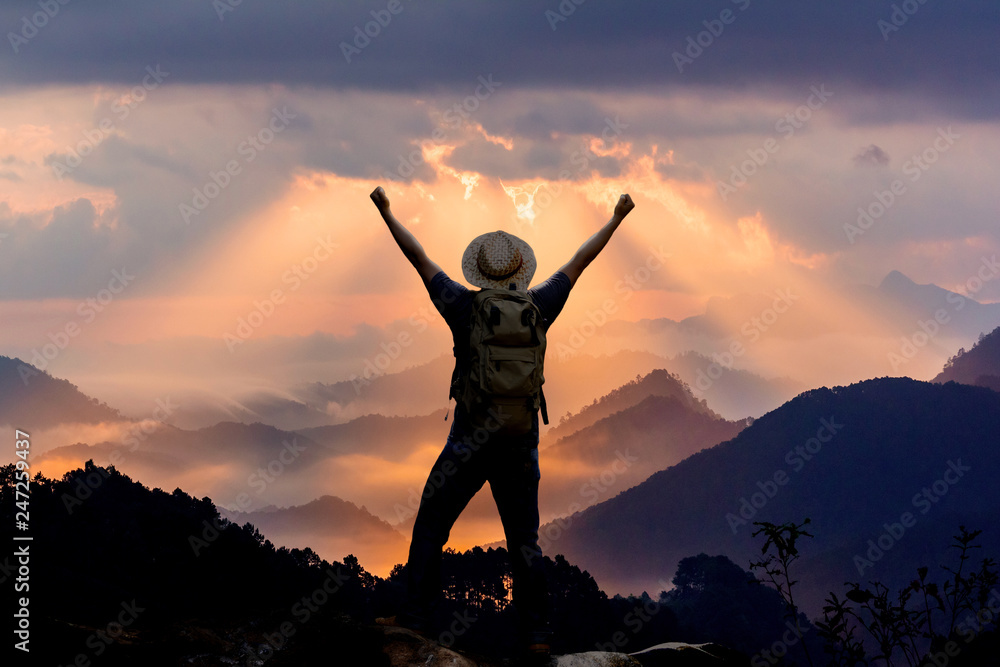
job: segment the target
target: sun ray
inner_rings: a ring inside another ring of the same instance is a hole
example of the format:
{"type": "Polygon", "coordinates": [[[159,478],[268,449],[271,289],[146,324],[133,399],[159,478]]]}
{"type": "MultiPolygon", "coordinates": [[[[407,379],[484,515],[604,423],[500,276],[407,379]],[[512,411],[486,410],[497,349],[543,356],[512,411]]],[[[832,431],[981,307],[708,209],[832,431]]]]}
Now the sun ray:
{"type": "Polygon", "coordinates": [[[533,225],[537,214],[534,208],[534,198],[540,188],[545,184],[544,182],[532,183],[530,182],[523,185],[510,186],[506,185],[500,179],[500,184],[504,191],[510,198],[515,206],[517,217],[527,222],[528,224],[533,225]],[[520,204],[518,201],[518,197],[524,198],[520,204]]]}

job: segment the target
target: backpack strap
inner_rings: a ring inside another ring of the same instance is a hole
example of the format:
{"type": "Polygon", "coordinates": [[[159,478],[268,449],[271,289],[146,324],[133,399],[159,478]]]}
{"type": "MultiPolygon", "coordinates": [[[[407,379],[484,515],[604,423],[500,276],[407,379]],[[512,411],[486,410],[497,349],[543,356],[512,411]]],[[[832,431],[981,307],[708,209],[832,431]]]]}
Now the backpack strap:
{"type": "Polygon", "coordinates": [[[544,395],[544,391],[541,387],[539,390],[540,400],[540,410],[544,425],[549,425],[546,403],[544,395]]]}

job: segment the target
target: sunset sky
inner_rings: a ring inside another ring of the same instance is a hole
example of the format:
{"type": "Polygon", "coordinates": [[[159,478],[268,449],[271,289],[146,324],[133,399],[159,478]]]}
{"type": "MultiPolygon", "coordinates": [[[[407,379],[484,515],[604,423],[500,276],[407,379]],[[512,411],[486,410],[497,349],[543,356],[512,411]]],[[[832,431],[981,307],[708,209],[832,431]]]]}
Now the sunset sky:
{"type": "MultiPolygon", "coordinates": [[[[629,192],[638,206],[577,286],[550,340],[558,345],[603,308],[610,320],[679,319],[704,313],[710,299],[792,290],[815,321],[863,335],[868,315],[848,298],[851,285],[877,285],[892,270],[990,303],[1000,299],[1000,276],[985,270],[1000,247],[996,183],[1000,180],[999,19],[995,0],[819,3],[752,0],[656,2],[270,2],[223,0],[40,3],[16,0],[0,7],[0,216],[0,354],[45,360],[46,369],[134,416],[148,416],[155,398],[197,389],[225,396],[256,388],[280,392],[295,382],[345,380],[364,371],[365,361],[404,339],[390,373],[449,352],[450,342],[415,273],[397,250],[367,195],[384,184],[395,212],[448,274],[459,280],[461,250],[477,234],[502,228],[528,240],[538,257],[537,283],[552,273],[605,222],[620,192],[629,192]]],[[[773,341],[774,375],[794,373],[807,384],[897,373],[884,362],[892,343],[879,340],[859,367],[825,355],[809,362],[810,339],[773,341]]],[[[937,356],[915,375],[941,365],[937,356]]]]}

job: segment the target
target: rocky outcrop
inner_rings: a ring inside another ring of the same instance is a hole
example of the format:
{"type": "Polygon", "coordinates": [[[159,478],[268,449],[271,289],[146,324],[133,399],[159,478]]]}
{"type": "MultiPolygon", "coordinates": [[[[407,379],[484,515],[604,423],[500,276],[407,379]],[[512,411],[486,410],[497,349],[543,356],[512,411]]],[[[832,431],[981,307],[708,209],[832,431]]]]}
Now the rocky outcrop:
{"type": "Polygon", "coordinates": [[[450,649],[431,641],[408,629],[395,627],[382,628],[386,640],[383,650],[390,660],[391,667],[404,667],[432,665],[443,667],[478,667],[479,663],[473,661],[450,649]]]}
{"type": "Polygon", "coordinates": [[[744,666],[749,662],[747,657],[738,652],[716,644],[690,644],[678,642],[663,643],[630,655],[644,667],[726,667],[739,665],[744,666]]]}
{"type": "MultiPolygon", "coordinates": [[[[713,644],[691,644],[672,642],[658,645],[632,654],[593,651],[552,657],[547,667],[745,667],[748,663],[746,656],[727,648],[713,644]]],[[[432,641],[410,630],[394,627],[380,628],[385,637],[383,651],[393,667],[513,667],[521,662],[468,656],[432,641]]]]}
{"type": "Polygon", "coordinates": [[[551,663],[556,667],[641,667],[641,663],[628,655],[621,653],[615,653],[592,651],[555,657],[551,663]]]}

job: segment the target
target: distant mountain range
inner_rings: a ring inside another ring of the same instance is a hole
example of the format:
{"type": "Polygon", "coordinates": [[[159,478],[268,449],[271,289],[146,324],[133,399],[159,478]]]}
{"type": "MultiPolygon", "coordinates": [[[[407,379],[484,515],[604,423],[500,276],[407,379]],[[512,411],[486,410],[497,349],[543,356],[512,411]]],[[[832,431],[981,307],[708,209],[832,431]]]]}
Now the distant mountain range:
{"type": "MultiPolygon", "coordinates": [[[[862,285],[845,288],[840,296],[856,310],[858,318],[828,317],[821,298],[806,298],[789,288],[770,294],[745,294],[710,299],[704,313],[678,321],[662,318],[634,322],[612,321],[600,329],[592,349],[609,351],[603,355],[579,354],[563,359],[554,348],[547,357],[546,390],[554,417],[578,412],[597,397],[659,367],[675,373],[717,412],[730,420],[765,414],[808,387],[800,377],[761,377],[761,375],[795,375],[795,366],[770,369],[767,356],[756,358],[767,342],[780,346],[783,341],[826,355],[824,344],[839,346],[842,342],[829,336],[909,336],[920,330],[918,325],[943,308],[948,320],[926,346],[943,359],[948,351],[1000,325],[1000,304],[980,304],[972,298],[932,285],[920,285],[894,270],[876,287],[862,285]],[[762,340],[730,368],[715,362],[710,355],[725,351],[732,340],[748,343],[760,333],[762,340]],[[759,331],[753,321],[783,298],[782,315],[759,331]]],[[[223,397],[209,393],[185,395],[169,422],[184,429],[196,429],[222,421],[263,422],[288,431],[346,422],[366,414],[421,415],[448,408],[447,388],[454,359],[445,353],[432,361],[385,374],[380,372],[331,383],[314,382],[223,397]]],[[[24,385],[20,376],[30,366],[9,358],[0,371],[1,404],[6,411],[21,403],[31,415],[43,406],[44,401],[31,404],[31,394],[13,392],[24,385]]],[[[66,395],[56,397],[45,424],[115,420],[114,414],[90,411],[85,396],[73,406],[66,395]]],[[[870,359],[856,360],[859,368],[882,367],[885,354],[875,353],[870,359]]],[[[925,367],[911,364],[901,369],[920,377],[925,367]]],[[[39,373],[40,383],[55,379],[39,373]]]]}
{"type": "Polygon", "coordinates": [[[697,452],[733,437],[747,426],[748,421],[734,422],[723,419],[692,395],[688,387],[676,377],[663,370],[657,370],[629,383],[596,401],[578,414],[568,418],[546,435],[539,448],[543,481],[539,488],[542,516],[552,512],[565,515],[617,494],[641,482],[651,475],[697,452]]]}
{"type": "MultiPolygon", "coordinates": [[[[585,409],[598,396],[608,394],[629,382],[656,369],[665,369],[674,373],[692,388],[703,387],[699,393],[711,407],[729,420],[761,415],[778,406],[806,388],[800,383],[787,379],[766,379],[749,371],[727,368],[713,368],[713,359],[690,351],[670,359],[647,352],[621,351],[607,356],[581,355],[562,362],[555,353],[547,357],[545,391],[552,421],[552,436],[561,419],[585,409]]],[[[314,411],[327,410],[339,416],[332,421],[349,421],[348,416],[379,412],[383,414],[424,414],[454,405],[446,400],[447,388],[454,362],[451,356],[442,356],[432,362],[364,381],[344,381],[332,384],[314,383],[297,387],[294,391],[297,400],[314,411]],[[414,387],[427,388],[417,392],[414,387]]]]}
{"type": "MultiPolygon", "coordinates": [[[[448,389],[455,360],[449,353],[430,362],[393,373],[378,375],[368,379],[357,378],[330,384],[314,383],[297,387],[293,391],[297,399],[310,406],[337,415],[336,422],[344,422],[361,415],[373,413],[400,415],[423,414],[454,407],[454,402],[448,400],[448,389]]],[[[544,388],[551,416],[554,422],[562,415],[578,411],[598,396],[608,393],[639,375],[664,366],[666,359],[652,353],[625,351],[606,356],[581,355],[565,361],[553,350],[546,356],[544,388]]]]}
{"type": "MultiPolygon", "coordinates": [[[[99,465],[113,464],[150,485],[168,489],[182,487],[213,498],[230,511],[257,512],[262,505],[302,506],[316,498],[335,493],[347,502],[368,506],[373,515],[392,522],[403,534],[408,534],[424,478],[450,427],[443,410],[419,417],[362,416],[347,423],[288,431],[259,423],[224,422],[194,431],[163,425],[130,440],[75,444],[59,447],[38,456],[38,465],[73,466],[92,459],[99,465]],[[393,479],[408,479],[402,486],[393,479]]],[[[606,499],[691,454],[735,436],[748,423],[728,421],[718,416],[677,377],[661,369],[628,382],[575,414],[568,415],[543,438],[543,468],[546,479],[541,492],[542,516],[561,516],[606,499]]],[[[323,552],[327,545],[338,549],[355,535],[344,525],[334,520],[315,527],[312,545],[323,555],[337,559],[345,554],[323,552]]],[[[264,532],[278,543],[289,539],[293,545],[308,544],[303,522],[295,520],[282,533],[264,532]]],[[[480,494],[467,511],[470,518],[496,516],[489,494],[480,494]]],[[[386,547],[387,554],[364,553],[371,563],[400,557],[392,539],[371,541],[386,547]]],[[[635,364],[648,361],[648,355],[635,355],[635,364]]]]}
{"type": "MultiPolygon", "coordinates": [[[[299,384],[279,392],[259,392],[233,398],[224,404],[215,397],[193,397],[184,401],[170,421],[174,424],[191,430],[220,421],[257,422],[268,423],[287,430],[296,430],[344,423],[371,414],[399,416],[424,415],[453,407],[447,396],[454,359],[450,354],[443,354],[429,362],[386,373],[378,371],[332,383],[316,382],[299,384]]],[[[665,358],[646,352],[623,352],[601,357],[582,355],[563,362],[553,350],[546,359],[546,395],[554,416],[579,410],[597,396],[608,392],[635,377],[665,364],[665,358]]]]}
{"type": "Polygon", "coordinates": [[[653,591],[686,553],[724,554],[743,566],[760,553],[761,539],[752,537],[753,521],[798,522],[809,516],[814,539],[802,543],[803,560],[796,565],[803,602],[813,615],[829,590],[843,592],[843,582],[877,580],[896,585],[910,581],[918,566],[943,563],[958,525],[984,529],[982,557],[1000,555],[1000,487],[995,481],[1000,471],[1000,395],[987,389],[956,384],[939,385],[902,378],[882,378],[842,387],[811,390],[759,419],[733,439],[692,456],[611,499],[541,529],[546,553],[561,553],[588,570],[607,592],[653,591]]]}
{"type": "Polygon", "coordinates": [[[936,312],[942,308],[949,319],[942,325],[949,335],[974,340],[982,333],[990,331],[1000,325],[1000,303],[984,304],[975,301],[974,295],[968,296],[948,290],[933,284],[918,284],[898,271],[891,271],[876,288],[860,287],[856,290],[859,296],[865,299],[872,312],[882,315],[884,321],[890,324],[903,334],[912,332],[920,321],[934,318],[936,312]]]}
{"type": "Polygon", "coordinates": [[[366,567],[376,571],[389,571],[395,564],[405,562],[409,540],[384,521],[352,503],[327,494],[305,505],[283,508],[269,506],[247,513],[220,508],[220,515],[238,525],[249,522],[277,547],[302,548],[309,547],[326,559],[341,559],[350,554],[355,555],[366,567]]]}
{"type": "MultiPolygon", "coordinates": [[[[932,285],[920,285],[894,270],[877,286],[816,287],[812,293],[799,293],[794,286],[763,294],[741,294],[710,299],[703,313],[677,321],[663,317],[635,322],[611,321],[597,331],[583,350],[565,359],[556,345],[549,352],[546,387],[554,418],[579,411],[598,397],[658,367],[674,372],[717,412],[729,420],[764,414],[811,386],[849,382],[888,373],[930,378],[951,352],[1000,325],[1000,304],[977,304],[974,293],[967,296],[932,285]],[[942,309],[948,320],[905,366],[890,368],[885,355],[900,347],[901,338],[921,333],[920,325],[942,309]],[[711,356],[724,353],[733,341],[746,344],[747,351],[728,368],[715,362],[711,356]],[[776,304],[782,312],[773,321],[766,316],[776,304]]],[[[406,369],[400,361],[387,368],[392,373],[365,378],[339,376],[351,367],[362,373],[364,362],[312,365],[318,348],[335,356],[337,348],[328,338],[298,340],[270,343],[254,389],[218,391],[218,384],[197,382],[200,367],[216,369],[205,358],[212,354],[204,341],[128,346],[123,363],[147,365],[153,372],[172,373],[166,359],[177,359],[184,374],[196,382],[165,382],[177,406],[168,422],[190,431],[224,421],[265,423],[289,431],[351,421],[366,414],[421,415],[448,408],[446,389],[453,361],[442,344],[439,358],[406,369]],[[310,376],[301,368],[316,368],[317,381],[334,372],[341,382],[300,382],[310,376]],[[290,374],[285,364],[293,348],[297,372],[290,374]],[[184,356],[185,345],[193,346],[191,355],[184,356]]],[[[22,405],[30,418],[46,406],[32,399],[20,375],[31,366],[10,358],[0,366],[0,408],[5,414],[22,405]]],[[[52,404],[38,424],[113,422],[114,414],[98,414],[84,405],[45,391],[52,404]]],[[[135,415],[148,416],[147,410],[116,396],[135,415]]],[[[86,366],[86,374],[100,373],[111,362],[86,366]]],[[[236,368],[222,365],[224,375],[236,368]]],[[[47,382],[39,370],[38,383],[47,382]]],[[[136,392],[147,391],[140,382],[136,392]]],[[[124,372],[122,366],[107,372],[124,372]]]]}
{"type": "Polygon", "coordinates": [[[644,320],[637,323],[615,322],[615,333],[619,335],[632,328],[639,328],[668,337],[675,349],[698,349],[690,342],[695,339],[723,339],[737,335],[745,325],[755,326],[752,321],[777,303],[780,315],[761,332],[770,336],[794,338],[823,336],[836,331],[854,330],[860,333],[875,333],[879,330],[866,327],[869,322],[878,324],[881,329],[903,334],[912,332],[920,320],[932,318],[938,309],[944,308],[949,316],[945,329],[949,336],[974,339],[982,332],[989,331],[1000,324],[1000,304],[983,304],[975,301],[974,295],[966,296],[932,284],[918,284],[899,271],[890,271],[878,286],[858,285],[845,287],[843,297],[852,301],[865,321],[853,322],[830,322],[816,315],[815,308],[824,309],[823,304],[809,303],[793,289],[778,290],[771,294],[742,294],[731,297],[716,297],[709,300],[704,313],[677,321],[666,318],[644,320]]]}
{"type": "Polygon", "coordinates": [[[670,359],[665,366],[672,371],[692,389],[695,395],[725,418],[735,420],[762,415],[776,408],[808,388],[800,382],[789,378],[766,378],[745,370],[722,366],[710,358],[695,352],[686,352],[670,359]]]}
{"type": "Polygon", "coordinates": [[[394,442],[399,456],[412,441],[391,440],[392,433],[412,436],[431,424],[439,430],[443,413],[432,417],[412,418],[367,417],[350,424],[327,428],[344,430],[344,438],[330,437],[321,443],[301,433],[287,432],[267,425],[226,422],[193,431],[163,425],[132,447],[119,442],[83,443],[56,448],[37,457],[34,463],[43,469],[56,461],[65,467],[93,459],[98,465],[113,465],[153,487],[168,489],[182,487],[217,499],[221,511],[238,524],[249,520],[276,544],[292,547],[311,547],[324,558],[339,559],[352,552],[369,567],[384,566],[386,571],[405,558],[406,540],[388,524],[354,503],[330,496],[329,492],[357,494],[359,502],[381,502],[380,510],[389,517],[394,503],[405,500],[405,490],[390,495],[383,487],[368,489],[368,496],[359,492],[358,468],[342,464],[360,450],[367,457],[380,450],[387,457],[394,442]],[[275,509],[274,504],[292,505],[286,509],[275,509]]]}
{"type": "MultiPolygon", "coordinates": [[[[303,504],[333,491],[343,496],[348,485],[352,492],[361,488],[357,483],[358,472],[342,462],[353,457],[374,461],[402,458],[411,454],[417,443],[427,439],[442,443],[447,426],[441,413],[423,417],[397,417],[367,416],[347,424],[295,432],[286,431],[263,424],[220,423],[210,427],[191,431],[163,425],[132,446],[119,442],[80,443],[55,449],[39,456],[36,461],[40,466],[54,460],[69,463],[91,459],[102,465],[119,461],[118,467],[151,485],[166,488],[182,486],[200,494],[211,495],[223,507],[248,510],[274,504],[291,505],[303,504]]],[[[395,498],[385,496],[385,487],[372,488],[368,496],[360,495],[357,502],[380,508],[376,512],[389,517],[395,498]]],[[[404,489],[398,495],[405,498],[404,489]]]]}
{"type": "Polygon", "coordinates": [[[563,416],[559,423],[547,430],[545,436],[547,440],[554,440],[571,434],[617,412],[636,405],[649,396],[658,396],[677,399],[686,407],[693,411],[718,419],[719,415],[710,409],[704,400],[695,399],[689,390],[678,377],[663,369],[657,369],[644,376],[640,376],[601,397],[575,414],[563,416]]]}
{"type": "Polygon", "coordinates": [[[0,356],[0,424],[5,424],[25,430],[39,428],[46,428],[65,423],[83,423],[92,424],[109,421],[120,421],[125,419],[118,411],[103,403],[80,392],[77,387],[66,380],[56,378],[16,358],[0,356]]]}

